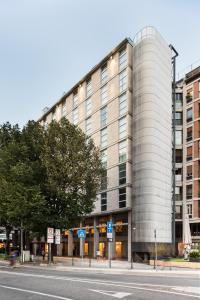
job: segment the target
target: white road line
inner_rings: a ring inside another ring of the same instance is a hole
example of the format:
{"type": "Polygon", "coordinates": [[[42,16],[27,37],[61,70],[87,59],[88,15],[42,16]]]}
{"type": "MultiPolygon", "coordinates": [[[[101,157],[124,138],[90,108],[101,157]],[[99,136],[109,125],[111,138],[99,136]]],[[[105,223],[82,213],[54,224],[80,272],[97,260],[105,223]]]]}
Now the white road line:
{"type": "Polygon", "coordinates": [[[103,294],[109,296],[116,298],[121,299],[130,295],[132,294],[130,293],[120,292],[112,291],[98,290],[88,289],[91,291],[103,294]]]}
{"type": "Polygon", "coordinates": [[[162,293],[169,294],[174,294],[182,296],[192,297],[200,299],[200,296],[193,294],[187,294],[174,291],[155,289],[157,287],[172,288],[172,289],[177,287],[175,286],[159,285],[136,283],[133,282],[129,283],[125,283],[131,285],[123,285],[122,282],[106,281],[101,281],[89,279],[73,278],[67,277],[69,278],[63,277],[55,276],[25,273],[15,272],[3,271],[3,269],[0,273],[6,273],[12,275],[24,276],[31,277],[41,278],[59,280],[69,281],[86,283],[93,284],[95,283],[100,285],[113,286],[131,289],[146,290],[146,291],[162,293]],[[140,287],[143,286],[145,287],[140,287]]]}
{"type": "Polygon", "coordinates": [[[55,295],[48,294],[35,291],[31,290],[29,290],[18,288],[12,287],[10,286],[0,285],[0,288],[11,289],[9,290],[14,290],[22,292],[34,294],[43,296],[47,296],[53,298],[65,300],[72,300],[74,299],[59,296],[55,295]]]}

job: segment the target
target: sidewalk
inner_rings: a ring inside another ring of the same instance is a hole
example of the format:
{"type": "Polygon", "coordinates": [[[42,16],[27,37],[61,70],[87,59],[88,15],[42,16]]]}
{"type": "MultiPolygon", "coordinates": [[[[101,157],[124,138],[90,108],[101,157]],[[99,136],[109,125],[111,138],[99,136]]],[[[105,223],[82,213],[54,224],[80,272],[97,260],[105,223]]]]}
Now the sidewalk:
{"type": "MultiPolygon", "coordinates": [[[[131,270],[131,264],[126,261],[111,261],[111,268],[109,268],[109,264],[107,260],[100,261],[96,262],[94,259],[91,261],[91,265],[89,265],[89,260],[84,258],[83,262],[80,258],[75,258],[73,261],[74,265],[72,265],[72,259],[68,258],[65,258],[65,262],[55,262],[50,265],[48,265],[47,261],[43,262],[42,259],[35,263],[27,262],[22,265],[19,263],[17,263],[17,267],[23,266],[25,268],[31,268],[47,270],[64,271],[70,271],[94,272],[100,273],[119,274],[123,274],[127,275],[144,273],[147,275],[156,274],[163,275],[167,274],[176,275],[191,275],[200,276],[200,269],[195,269],[180,267],[182,268],[172,267],[167,267],[157,266],[156,271],[151,265],[147,265],[138,263],[133,263],[133,267],[131,270]]],[[[9,266],[9,261],[0,261],[0,265],[9,266]]]]}

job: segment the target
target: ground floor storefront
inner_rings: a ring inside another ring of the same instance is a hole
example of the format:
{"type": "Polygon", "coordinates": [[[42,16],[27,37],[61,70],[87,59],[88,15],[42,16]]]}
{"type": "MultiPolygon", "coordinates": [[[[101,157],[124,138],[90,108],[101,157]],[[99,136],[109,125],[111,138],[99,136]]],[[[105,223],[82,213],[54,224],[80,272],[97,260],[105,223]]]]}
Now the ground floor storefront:
{"type": "Polygon", "coordinates": [[[89,217],[81,221],[78,227],[71,228],[66,230],[62,237],[62,242],[57,248],[57,255],[74,257],[78,256],[85,257],[97,258],[99,257],[104,258],[108,258],[110,252],[110,254],[112,259],[131,259],[131,210],[126,212],[109,215],[89,217]],[[107,222],[112,220],[113,227],[112,240],[109,241],[107,238],[107,222]],[[86,233],[86,238],[78,238],[78,229],[85,229],[86,233]]]}

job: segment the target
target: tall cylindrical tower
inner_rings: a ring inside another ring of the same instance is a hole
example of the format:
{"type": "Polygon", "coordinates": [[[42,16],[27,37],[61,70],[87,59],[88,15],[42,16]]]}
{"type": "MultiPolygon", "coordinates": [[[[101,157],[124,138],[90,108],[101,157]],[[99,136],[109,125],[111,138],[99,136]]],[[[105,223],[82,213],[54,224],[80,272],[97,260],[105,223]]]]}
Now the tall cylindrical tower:
{"type": "Polygon", "coordinates": [[[172,113],[171,62],[171,52],[169,46],[155,29],[151,27],[146,27],[135,36],[133,50],[133,142],[133,176],[134,180],[133,185],[133,226],[135,227],[134,242],[134,248],[136,252],[152,252],[154,240],[154,233],[156,229],[157,242],[166,246],[171,244],[171,217],[172,207],[171,203],[172,181],[172,129],[171,125],[172,113]]]}

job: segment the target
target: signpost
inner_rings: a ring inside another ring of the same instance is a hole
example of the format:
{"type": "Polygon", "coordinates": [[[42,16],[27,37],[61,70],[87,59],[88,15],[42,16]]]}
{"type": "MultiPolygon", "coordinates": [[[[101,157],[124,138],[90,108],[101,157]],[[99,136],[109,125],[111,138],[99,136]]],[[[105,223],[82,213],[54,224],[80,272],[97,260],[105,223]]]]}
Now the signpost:
{"type": "Polygon", "coordinates": [[[86,236],[86,230],[82,229],[78,229],[78,238],[85,238],[86,236]]]}
{"type": "Polygon", "coordinates": [[[82,229],[78,229],[78,238],[80,238],[81,247],[82,251],[82,263],[83,261],[84,250],[83,247],[83,239],[87,238],[86,237],[86,230],[82,229]]]}
{"type": "Polygon", "coordinates": [[[108,246],[108,252],[109,264],[109,268],[111,268],[111,250],[113,234],[113,226],[112,221],[108,221],[107,224],[107,230],[108,246]]]}
{"type": "Polygon", "coordinates": [[[55,229],[55,244],[59,245],[61,241],[60,229],[55,229]]]}
{"type": "Polygon", "coordinates": [[[47,228],[47,238],[48,248],[48,252],[49,266],[51,263],[51,245],[54,241],[54,228],[47,228]]]}

